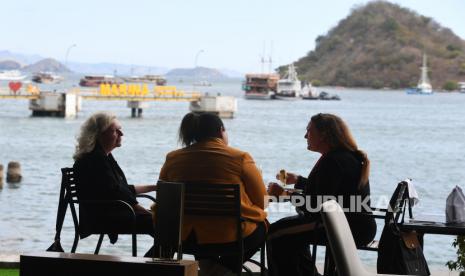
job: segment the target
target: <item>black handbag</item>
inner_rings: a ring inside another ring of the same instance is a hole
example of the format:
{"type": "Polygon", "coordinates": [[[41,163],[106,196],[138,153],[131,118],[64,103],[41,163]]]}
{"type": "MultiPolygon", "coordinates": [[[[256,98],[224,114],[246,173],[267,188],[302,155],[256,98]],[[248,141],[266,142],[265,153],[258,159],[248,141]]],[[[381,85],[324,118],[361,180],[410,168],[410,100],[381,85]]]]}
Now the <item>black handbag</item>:
{"type": "Polygon", "coordinates": [[[378,246],[377,273],[382,274],[409,275],[431,275],[420,243],[418,234],[414,231],[402,231],[397,222],[400,216],[399,211],[401,211],[402,216],[401,223],[403,223],[407,204],[410,217],[412,217],[412,212],[407,189],[401,190],[399,185],[395,192],[393,197],[390,202],[391,210],[386,213],[385,223],[378,246]]]}
{"type": "Polygon", "coordinates": [[[418,234],[414,231],[405,232],[400,230],[395,223],[390,223],[392,224],[385,225],[379,242],[377,266],[377,272],[381,274],[414,275],[431,275],[418,238],[418,234]]]}

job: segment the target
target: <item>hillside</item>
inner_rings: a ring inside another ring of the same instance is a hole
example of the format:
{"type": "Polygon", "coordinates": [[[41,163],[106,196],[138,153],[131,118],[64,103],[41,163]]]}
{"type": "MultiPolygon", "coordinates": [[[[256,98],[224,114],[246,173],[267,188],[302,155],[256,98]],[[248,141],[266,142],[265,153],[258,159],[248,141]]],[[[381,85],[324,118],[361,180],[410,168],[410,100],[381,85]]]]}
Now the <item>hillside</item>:
{"type": "Polygon", "coordinates": [[[15,61],[11,60],[3,60],[5,61],[0,61],[0,70],[17,70],[21,68],[21,64],[15,61]]]}
{"type": "MultiPolygon", "coordinates": [[[[431,18],[420,15],[415,12],[395,4],[382,1],[376,1],[353,9],[350,15],[341,21],[325,35],[317,37],[315,49],[295,62],[299,75],[302,79],[327,85],[354,87],[370,87],[379,88],[383,87],[402,88],[416,85],[419,78],[423,52],[427,53],[430,79],[434,88],[440,88],[448,81],[465,81],[465,41],[454,34],[451,30],[440,25],[431,18]]],[[[282,73],[286,66],[278,68],[282,73]]]]}
{"type": "Polygon", "coordinates": [[[46,58],[48,59],[43,59],[33,64],[24,67],[23,70],[29,72],[39,72],[48,71],[60,73],[66,73],[71,71],[65,66],[56,60],[51,58],[46,58]]]}

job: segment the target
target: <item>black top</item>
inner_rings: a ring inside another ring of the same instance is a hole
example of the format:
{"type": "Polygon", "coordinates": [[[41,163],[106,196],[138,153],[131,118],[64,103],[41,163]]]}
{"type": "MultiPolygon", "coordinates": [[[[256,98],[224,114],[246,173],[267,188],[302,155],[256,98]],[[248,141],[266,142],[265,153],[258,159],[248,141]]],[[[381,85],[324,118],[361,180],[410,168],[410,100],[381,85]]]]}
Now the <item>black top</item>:
{"type": "Polygon", "coordinates": [[[138,203],[135,196],[135,190],[133,185],[128,185],[127,181],[123,172],[111,154],[107,156],[101,147],[97,144],[93,150],[82,157],[75,162],[73,167],[75,172],[76,182],[78,185],[77,189],[79,198],[83,200],[122,200],[131,205],[132,206],[138,203]]]}
{"type": "MultiPolygon", "coordinates": [[[[366,206],[370,206],[370,187],[369,183],[361,187],[359,185],[361,176],[362,164],[362,158],[358,153],[341,149],[337,149],[329,152],[323,155],[314,167],[307,178],[299,177],[297,182],[295,188],[304,190],[304,194],[310,198],[310,206],[314,209],[318,208],[324,199],[320,196],[330,196],[335,197],[339,204],[344,208],[349,208],[348,211],[344,210],[350,226],[353,232],[357,232],[368,239],[376,233],[376,224],[373,217],[367,216],[371,211],[363,208],[356,210],[360,202],[366,203],[366,206]],[[351,199],[353,203],[351,207],[351,199]]],[[[299,209],[312,216],[316,214],[310,213],[305,207],[299,209]]],[[[359,236],[354,233],[354,237],[359,236]]]]}

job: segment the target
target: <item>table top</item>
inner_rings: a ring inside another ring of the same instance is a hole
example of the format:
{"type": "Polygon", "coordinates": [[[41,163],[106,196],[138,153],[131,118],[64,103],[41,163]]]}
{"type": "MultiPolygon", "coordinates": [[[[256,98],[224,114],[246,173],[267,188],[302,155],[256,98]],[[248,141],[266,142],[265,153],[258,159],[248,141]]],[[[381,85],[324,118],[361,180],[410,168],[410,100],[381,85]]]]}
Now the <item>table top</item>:
{"type": "Polygon", "coordinates": [[[427,234],[431,234],[454,235],[465,235],[465,223],[449,223],[429,221],[410,221],[400,225],[401,230],[414,230],[420,233],[427,234]]]}

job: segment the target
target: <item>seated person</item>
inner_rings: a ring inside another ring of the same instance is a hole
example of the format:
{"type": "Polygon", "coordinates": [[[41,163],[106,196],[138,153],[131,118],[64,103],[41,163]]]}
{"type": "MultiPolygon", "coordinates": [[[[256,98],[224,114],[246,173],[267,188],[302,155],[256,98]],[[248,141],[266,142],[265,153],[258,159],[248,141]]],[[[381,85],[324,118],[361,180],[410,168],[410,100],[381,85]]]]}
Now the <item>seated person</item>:
{"type": "MultiPolygon", "coordinates": [[[[199,115],[189,112],[182,120],[179,132],[179,138],[184,147],[167,154],[165,162],[161,170],[159,179],[165,181],[189,183],[188,185],[195,185],[196,182],[226,184],[239,184],[241,191],[241,216],[250,220],[242,223],[244,240],[244,261],[253,256],[265,239],[266,229],[266,216],[264,199],[266,195],[266,190],[261,175],[252,158],[248,153],[228,146],[228,137],[223,122],[218,116],[206,113],[199,115]]],[[[185,247],[194,248],[197,253],[195,257],[199,260],[201,274],[222,275],[229,270],[235,270],[235,258],[223,256],[208,256],[208,248],[227,248],[228,244],[236,240],[236,228],[232,222],[219,218],[202,219],[185,216],[183,224],[182,239],[185,247]],[[219,273],[210,273],[206,270],[214,270],[219,273]]]]}
{"type": "MultiPolygon", "coordinates": [[[[142,207],[135,198],[137,194],[155,191],[157,185],[139,185],[141,186],[128,185],[125,175],[114,158],[111,153],[113,149],[121,146],[121,139],[123,135],[120,124],[114,115],[104,112],[100,112],[94,114],[83,123],[80,133],[77,139],[76,151],[73,157],[75,162],[73,166],[78,187],[78,195],[81,200],[121,200],[127,203],[133,208],[136,215],[136,233],[145,233],[153,235],[153,225],[151,212],[142,207]]],[[[112,243],[116,242],[117,237],[111,234],[110,239],[112,243]]]]}
{"type": "MultiPolygon", "coordinates": [[[[284,218],[271,224],[267,240],[268,269],[271,275],[314,275],[309,248],[309,244],[325,242],[326,238],[324,229],[319,217],[318,208],[326,197],[335,197],[344,208],[349,208],[346,215],[355,240],[358,245],[365,245],[372,241],[376,233],[376,224],[374,218],[366,215],[372,210],[365,210],[360,203],[364,201],[369,207],[370,187],[368,179],[369,173],[369,160],[364,152],[359,150],[356,143],[344,121],[336,115],[320,113],[312,117],[308,124],[304,138],[307,142],[307,149],[322,154],[307,178],[291,173],[287,173],[286,184],[295,184],[295,188],[302,189],[306,200],[310,200],[309,204],[305,204],[300,210],[301,215],[284,218]]],[[[269,183],[268,194],[278,196],[286,193],[278,183],[269,183]]]]}

